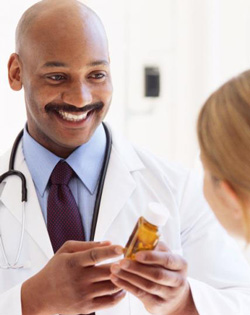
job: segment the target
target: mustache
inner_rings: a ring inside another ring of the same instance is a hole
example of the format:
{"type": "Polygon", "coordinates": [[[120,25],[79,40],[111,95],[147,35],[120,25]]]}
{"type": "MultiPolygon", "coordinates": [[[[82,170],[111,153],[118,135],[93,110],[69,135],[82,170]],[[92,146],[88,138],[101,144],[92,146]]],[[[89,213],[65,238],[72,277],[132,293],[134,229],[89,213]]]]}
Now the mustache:
{"type": "Polygon", "coordinates": [[[80,108],[67,103],[57,104],[52,102],[45,105],[45,110],[46,112],[63,110],[63,111],[68,112],[82,112],[82,113],[93,110],[99,110],[103,108],[104,104],[103,102],[97,102],[90,104],[84,106],[80,108]]]}

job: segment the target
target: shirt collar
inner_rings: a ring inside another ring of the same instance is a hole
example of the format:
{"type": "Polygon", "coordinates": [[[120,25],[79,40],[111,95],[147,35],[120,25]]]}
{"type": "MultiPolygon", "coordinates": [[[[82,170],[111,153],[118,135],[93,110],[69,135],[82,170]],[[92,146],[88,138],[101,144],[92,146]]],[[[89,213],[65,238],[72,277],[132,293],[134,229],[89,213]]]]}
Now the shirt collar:
{"type": "MultiPolygon", "coordinates": [[[[88,190],[92,195],[97,187],[105,155],[106,139],[102,123],[96,130],[88,142],[80,146],[65,160],[71,167],[88,190]]],[[[61,158],[57,156],[42,146],[30,136],[26,128],[24,128],[23,143],[23,153],[27,164],[35,185],[41,196],[43,196],[49,180],[51,173],[56,165],[61,159],[61,158]]]]}

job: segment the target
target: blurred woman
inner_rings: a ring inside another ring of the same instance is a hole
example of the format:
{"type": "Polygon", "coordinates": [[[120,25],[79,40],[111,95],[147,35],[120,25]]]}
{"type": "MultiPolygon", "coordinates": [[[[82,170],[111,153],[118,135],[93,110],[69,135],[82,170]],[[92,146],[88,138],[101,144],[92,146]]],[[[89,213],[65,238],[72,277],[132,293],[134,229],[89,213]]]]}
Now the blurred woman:
{"type": "Polygon", "coordinates": [[[234,235],[243,237],[250,243],[250,71],[246,71],[226,83],[211,95],[202,108],[199,116],[197,128],[199,141],[201,152],[201,157],[204,168],[204,190],[205,196],[218,219],[227,230],[234,235]]]}

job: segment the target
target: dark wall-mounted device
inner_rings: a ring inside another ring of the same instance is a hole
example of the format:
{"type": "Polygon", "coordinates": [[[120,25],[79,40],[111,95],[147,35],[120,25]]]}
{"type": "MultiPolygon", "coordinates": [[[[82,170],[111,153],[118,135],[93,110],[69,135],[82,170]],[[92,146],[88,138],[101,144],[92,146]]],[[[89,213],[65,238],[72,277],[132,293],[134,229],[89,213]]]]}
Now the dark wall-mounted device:
{"type": "Polygon", "coordinates": [[[159,68],[157,67],[146,67],[144,68],[145,78],[145,97],[159,97],[160,93],[160,75],[159,68]]]}

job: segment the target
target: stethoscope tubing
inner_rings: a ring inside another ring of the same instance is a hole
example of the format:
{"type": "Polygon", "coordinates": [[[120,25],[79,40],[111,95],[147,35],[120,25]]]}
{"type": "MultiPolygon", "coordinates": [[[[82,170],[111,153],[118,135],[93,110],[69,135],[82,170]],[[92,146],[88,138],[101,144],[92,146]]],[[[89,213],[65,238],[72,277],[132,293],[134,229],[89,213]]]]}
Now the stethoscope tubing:
{"type": "Polygon", "coordinates": [[[3,256],[5,261],[5,265],[0,265],[0,269],[20,269],[24,268],[24,265],[18,265],[18,263],[21,253],[23,245],[24,234],[25,226],[25,201],[22,201],[22,226],[20,238],[17,255],[16,254],[16,258],[13,264],[11,264],[8,260],[1,233],[0,236],[0,243],[2,250],[3,256]]]}

